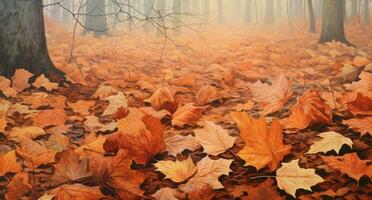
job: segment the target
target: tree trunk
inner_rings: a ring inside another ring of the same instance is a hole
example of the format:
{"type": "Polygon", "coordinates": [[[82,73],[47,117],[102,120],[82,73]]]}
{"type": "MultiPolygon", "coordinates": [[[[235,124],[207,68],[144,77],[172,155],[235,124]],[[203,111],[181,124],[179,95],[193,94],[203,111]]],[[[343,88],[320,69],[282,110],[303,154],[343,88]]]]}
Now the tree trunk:
{"type": "Polygon", "coordinates": [[[351,0],[351,17],[353,18],[357,16],[358,4],[357,0],[351,0]]]}
{"type": "Polygon", "coordinates": [[[367,26],[369,23],[369,17],[370,19],[369,12],[369,0],[365,0],[364,7],[364,22],[367,26]]]}
{"type": "Polygon", "coordinates": [[[233,11],[235,15],[234,14],[235,19],[239,20],[240,18],[241,1],[239,0],[235,0],[234,3],[234,9],[233,11]]]}
{"type": "Polygon", "coordinates": [[[223,0],[217,0],[218,17],[218,19],[219,24],[224,24],[225,22],[224,16],[223,5],[223,0]]]}
{"type": "Polygon", "coordinates": [[[52,8],[52,19],[56,22],[60,23],[61,21],[61,9],[60,5],[56,4],[61,2],[59,1],[61,0],[53,0],[52,3],[56,5],[53,5],[52,8]]]}
{"type": "Polygon", "coordinates": [[[343,0],[322,0],[323,13],[322,22],[322,27],[320,41],[321,43],[330,42],[334,40],[348,44],[351,44],[346,40],[344,30],[343,3],[343,0]]]}
{"type": "Polygon", "coordinates": [[[251,21],[251,15],[252,17],[251,13],[251,9],[252,11],[251,6],[251,2],[252,4],[251,0],[246,0],[245,16],[244,21],[247,23],[251,23],[252,19],[251,21]]]}
{"type": "Polygon", "coordinates": [[[70,11],[72,12],[71,5],[71,1],[69,0],[65,0],[62,2],[62,6],[65,8],[64,10],[63,8],[62,13],[62,21],[64,25],[69,25],[70,23],[71,14],[67,11],[68,10],[70,11]],[[68,9],[66,10],[65,9],[68,9]]]}
{"type": "Polygon", "coordinates": [[[316,33],[315,14],[314,16],[313,1],[311,0],[307,0],[309,12],[310,24],[310,32],[312,33],[316,33]]]}
{"type": "Polygon", "coordinates": [[[276,3],[276,15],[277,17],[281,17],[282,15],[282,0],[277,0],[276,3]]]}
{"type": "Polygon", "coordinates": [[[105,3],[105,1],[101,0],[88,0],[86,4],[86,14],[85,32],[92,32],[97,36],[107,35],[108,34],[108,30],[106,18],[105,3]]]}
{"type": "Polygon", "coordinates": [[[265,24],[274,24],[274,0],[266,0],[265,18],[265,24]]]}
{"type": "Polygon", "coordinates": [[[61,81],[64,74],[54,67],[49,55],[46,42],[43,13],[42,0],[31,0],[27,1],[11,0],[7,0],[5,1],[0,1],[0,42],[1,46],[0,51],[0,74],[9,78],[14,75],[16,68],[23,68],[36,75],[44,74],[53,80],[61,81]]]}
{"type": "Polygon", "coordinates": [[[202,0],[203,17],[204,23],[208,24],[209,20],[210,6],[210,0],[202,0]]]}

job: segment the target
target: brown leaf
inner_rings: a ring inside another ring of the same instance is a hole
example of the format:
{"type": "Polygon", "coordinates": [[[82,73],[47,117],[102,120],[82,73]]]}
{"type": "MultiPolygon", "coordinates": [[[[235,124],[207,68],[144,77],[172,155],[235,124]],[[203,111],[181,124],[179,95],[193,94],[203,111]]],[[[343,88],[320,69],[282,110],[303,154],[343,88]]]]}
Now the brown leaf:
{"type": "Polygon", "coordinates": [[[248,187],[248,196],[242,199],[245,200],[278,200],[285,199],[281,197],[273,186],[273,181],[269,179],[266,180],[258,186],[256,187],[248,187]]]}
{"type": "Polygon", "coordinates": [[[208,84],[204,84],[198,91],[196,94],[196,103],[201,106],[205,105],[214,101],[219,98],[217,92],[216,88],[208,84]]]}
{"type": "Polygon", "coordinates": [[[16,154],[14,150],[9,152],[8,152],[4,154],[0,154],[0,176],[4,176],[5,174],[10,172],[14,173],[18,173],[21,170],[19,165],[16,161],[16,154]]]}
{"type": "Polygon", "coordinates": [[[57,89],[58,87],[58,83],[54,83],[50,82],[51,81],[47,78],[46,78],[44,74],[43,74],[39,76],[32,85],[37,88],[43,87],[44,88],[48,91],[52,91],[53,89],[57,89]]]}
{"type": "Polygon", "coordinates": [[[52,110],[44,110],[35,114],[32,116],[32,120],[34,121],[33,125],[42,128],[53,125],[57,126],[66,124],[65,123],[65,122],[68,118],[66,115],[64,110],[62,109],[56,109],[52,110]]]}
{"type": "Polygon", "coordinates": [[[372,135],[372,117],[366,117],[364,118],[355,118],[343,121],[343,124],[347,125],[353,130],[357,132],[360,132],[362,136],[367,135],[367,134],[372,135]]]}
{"type": "Polygon", "coordinates": [[[66,184],[54,189],[50,192],[51,195],[55,195],[55,200],[97,200],[103,198],[104,196],[100,191],[99,187],[89,187],[81,184],[77,184],[69,185],[66,184]]]}
{"type": "Polygon", "coordinates": [[[174,103],[175,101],[174,95],[170,88],[166,87],[161,87],[154,92],[150,98],[145,101],[148,102],[149,102],[154,109],[159,110],[164,109],[164,105],[168,103],[174,103]]]}
{"type": "Polygon", "coordinates": [[[330,167],[341,172],[341,173],[346,174],[350,177],[358,181],[363,175],[367,175],[368,177],[372,176],[372,166],[368,166],[367,163],[370,161],[365,160],[361,160],[355,152],[353,153],[349,153],[342,156],[323,156],[321,157],[325,163],[326,164],[330,167]]]}
{"type": "Polygon", "coordinates": [[[193,126],[194,126],[201,116],[201,113],[207,108],[205,107],[196,107],[191,103],[189,103],[177,109],[177,111],[173,114],[172,118],[173,117],[171,122],[173,126],[182,127],[186,125],[193,126]]]}
{"type": "Polygon", "coordinates": [[[353,114],[354,116],[361,115],[372,115],[372,97],[365,96],[361,93],[346,93],[343,98],[342,100],[341,98],[342,103],[347,105],[346,106],[347,110],[353,114]]]}
{"type": "Polygon", "coordinates": [[[30,86],[30,84],[28,82],[29,78],[33,76],[33,74],[24,69],[16,69],[14,76],[12,78],[12,87],[18,91],[18,92],[22,92],[22,91],[30,86]]]}
{"type": "Polygon", "coordinates": [[[14,200],[23,199],[26,195],[31,189],[32,187],[29,183],[29,177],[28,173],[21,173],[15,175],[9,184],[7,188],[7,192],[5,196],[6,199],[9,200],[14,200]]]}
{"type": "Polygon", "coordinates": [[[73,109],[73,111],[82,115],[88,115],[90,114],[89,109],[93,106],[95,105],[95,101],[91,101],[79,100],[77,102],[73,103],[68,102],[67,104],[69,107],[73,109]]]}

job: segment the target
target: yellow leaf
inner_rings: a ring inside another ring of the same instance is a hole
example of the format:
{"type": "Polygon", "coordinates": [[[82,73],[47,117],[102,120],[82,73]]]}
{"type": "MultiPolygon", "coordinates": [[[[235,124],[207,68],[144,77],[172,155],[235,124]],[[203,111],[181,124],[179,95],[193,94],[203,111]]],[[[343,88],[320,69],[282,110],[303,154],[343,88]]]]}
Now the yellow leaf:
{"type": "Polygon", "coordinates": [[[171,161],[160,161],[155,164],[154,164],[157,169],[157,171],[159,171],[165,175],[165,178],[169,178],[170,179],[174,182],[179,183],[183,182],[195,174],[197,170],[190,156],[187,160],[183,160],[183,161],[176,160],[175,162],[171,161]]]}

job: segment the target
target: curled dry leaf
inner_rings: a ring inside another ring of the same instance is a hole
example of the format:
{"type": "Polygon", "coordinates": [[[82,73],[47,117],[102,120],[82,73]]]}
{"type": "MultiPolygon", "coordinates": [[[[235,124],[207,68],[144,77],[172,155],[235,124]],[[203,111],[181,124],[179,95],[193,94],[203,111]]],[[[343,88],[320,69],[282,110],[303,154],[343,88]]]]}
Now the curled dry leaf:
{"type": "Polygon", "coordinates": [[[362,115],[366,115],[371,116],[372,114],[372,97],[370,97],[366,96],[361,93],[346,93],[342,99],[340,100],[346,105],[346,109],[355,116],[362,115]]]}
{"type": "Polygon", "coordinates": [[[144,176],[141,172],[135,171],[131,169],[131,161],[128,157],[127,151],[123,150],[120,150],[115,157],[111,159],[100,164],[99,173],[101,178],[105,185],[113,189],[120,198],[121,199],[134,199],[139,196],[142,196],[142,192],[139,187],[144,180],[144,176]]]}
{"type": "Polygon", "coordinates": [[[171,123],[172,123],[173,126],[182,127],[186,125],[193,126],[194,126],[201,116],[201,113],[207,108],[205,107],[195,107],[192,103],[188,103],[188,104],[178,108],[174,114],[173,114],[171,123]]]}
{"type": "Polygon", "coordinates": [[[47,106],[49,103],[48,94],[43,92],[35,92],[37,93],[33,93],[29,96],[25,96],[23,99],[23,102],[31,106],[32,109],[34,109],[38,108],[42,106],[47,106]]]}
{"type": "Polygon", "coordinates": [[[348,125],[351,129],[357,132],[360,132],[362,136],[367,135],[367,134],[372,135],[372,117],[366,117],[364,118],[355,118],[347,120],[344,120],[343,123],[344,124],[348,125]]]}
{"type": "Polygon", "coordinates": [[[23,172],[25,173],[20,173],[15,175],[8,185],[7,190],[5,197],[6,200],[14,200],[23,199],[26,195],[32,188],[32,187],[29,182],[29,177],[28,173],[27,173],[23,172]]]}
{"type": "Polygon", "coordinates": [[[10,151],[4,154],[0,154],[0,176],[4,176],[5,174],[10,172],[13,173],[17,173],[21,171],[21,169],[19,165],[16,161],[16,154],[14,150],[12,151],[10,151]]]}
{"type": "Polygon", "coordinates": [[[205,157],[197,163],[197,171],[195,175],[184,184],[180,185],[179,189],[186,192],[195,191],[201,189],[206,186],[210,185],[213,189],[220,189],[225,187],[219,182],[218,178],[222,175],[228,175],[231,170],[230,171],[230,166],[233,160],[229,160],[223,159],[213,160],[208,157],[205,157]]]}
{"type": "Polygon", "coordinates": [[[168,134],[164,139],[166,147],[166,152],[167,150],[169,154],[173,156],[177,156],[178,153],[182,153],[183,151],[187,149],[191,151],[194,151],[200,148],[201,146],[199,142],[193,137],[189,135],[185,136],[177,135],[172,135],[168,134]]]}
{"type": "Polygon", "coordinates": [[[68,119],[63,109],[55,109],[51,110],[44,110],[32,115],[32,120],[34,121],[33,125],[38,127],[42,128],[53,125],[57,126],[64,125],[66,120],[68,119]]]}
{"type": "Polygon", "coordinates": [[[31,85],[28,83],[29,79],[29,78],[33,76],[33,74],[24,69],[16,69],[14,76],[12,78],[12,87],[19,92],[21,92],[29,87],[31,85]]]}
{"type": "Polygon", "coordinates": [[[20,147],[17,147],[16,150],[17,155],[23,158],[24,160],[23,164],[27,167],[31,169],[34,169],[39,166],[43,164],[46,164],[54,162],[54,159],[56,152],[48,149],[40,144],[33,141],[29,138],[25,136],[20,136],[19,139],[20,147]]]}
{"type": "Polygon", "coordinates": [[[99,86],[95,92],[91,97],[92,98],[97,98],[101,100],[103,100],[108,97],[112,95],[114,95],[118,93],[118,90],[110,86],[104,85],[103,84],[99,85],[99,86]]]}
{"type": "Polygon", "coordinates": [[[47,134],[42,128],[36,127],[14,127],[6,134],[7,138],[16,142],[18,142],[18,138],[21,136],[25,136],[30,138],[33,139],[40,136],[47,134]]]}
{"type": "Polygon", "coordinates": [[[363,94],[369,94],[366,96],[372,97],[372,92],[371,94],[372,88],[372,73],[364,72],[362,72],[359,76],[360,80],[359,81],[348,84],[345,84],[344,87],[348,90],[355,92],[359,92],[363,94]]]}
{"type": "Polygon", "coordinates": [[[105,100],[109,101],[109,104],[103,113],[102,116],[106,116],[111,115],[117,112],[118,108],[127,108],[128,106],[128,104],[126,96],[121,92],[120,91],[117,95],[113,95],[106,98],[105,100]]]}
{"type": "Polygon", "coordinates": [[[55,200],[78,200],[76,199],[83,200],[97,200],[103,198],[104,198],[104,196],[100,191],[99,187],[90,187],[80,184],[74,184],[72,185],[66,184],[54,189],[50,192],[50,194],[55,196],[55,200]]]}
{"type": "Polygon", "coordinates": [[[36,88],[40,88],[42,87],[46,89],[48,91],[52,91],[53,89],[57,89],[58,87],[58,83],[49,82],[51,81],[47,78],[46,78],[44,74],[43,74],[39,76],[32,85],[36,88]]]}
{"type": "Polygon", "coordinates": [[[218,96],[217,89],[209,84],[204,84],[197,92],[195,97],[196,99],[196,103],[201,106],[205,105],[212,102],[216,100],[221,97],[218,96]]]}
{"type": "Polygon", "coordinates": [[[338,154],[341,148],[344,144],[345,144],[351,147],[353,144],[352,140],[338,133],[333,131],[328,131],[330,132],[324,132],[319,134],[318,136],[322,137],[322,139],[318,141],[314,142],[314,144],[312,145],[307,153],[309,154],[313,154],[321,152],[325,153],[332,150],[336,151],[338,154]]]}
{"type": "Polygon", "coordinates": [[[91,176],[91,172],[89,172],[88,167],[88,160],[86,159],[79,160],[79,155],[75,154],[73,150],[66,150],[61,153],[60,159],[57,164],[53,165],[55,169],[54,172],[53,176],[51,178],[54,182],[56,185],[69,181],[81,181],[91,176]]]}
{"type": "Polygon", "coordinates": [[[186,181],[188,179],[196,173],[197,169],[192,160],[189,156],[188,159],[182,161],[176,160],[175,162],[171,161],[160,161],[153,165],[157,168],[157,171],[159,171],[164,174],[166,179],[170,179],[174,182],[179,183],[186,181]]]}
{"type": "Polygon", "coordinates": [[[165,105],[170,104],[174,104],[176,101],[174,97],[174,93],[172,92],[170,88],[166,87],[161,87],[155,91],[149,99],[148,99],[144,101],[150,103],[153,108],[157,110],[160,110],[165,108],[165,105]]]}
{"type": "Polygon", "coordinates": [[[182,197],[182,193],[176,189],[171,188],[167,187],[166,188],[162,188],[159,190],[153,195],[152,196],[157,200],[176,200],[183,199],[182,197]]]}
{"type": "Polygon", "coordinates": [[[310,125],[311,121],[311,116],[305,113],[303,108],[297,105],[295,105],[291,107],[291,115],[287,118],[280,120],[280,122],[285,128],[287,133],[293,133],[297,132],[306,128],[310,125]]]}
{"type": "Polygon", "coordinates": [[[237,155],[246,161],[245,166],[249,165],[253,166],[259,170],[268,165],[271,171],[273,171],[278,168],[279,165],[284,156],[289,153],[291,149],[291,145],[285,145],[283,142],[283,135],[280,123],[274,119],[269,129],[267,123],[263,115],[259,119],[255,119],[243,112],[233,112],[232,115],[238,126],[240,131],[240,135],[246,143],[245,147],[237,155]]]}
{"type": "Polygon", "coordinates": [[[276,112],[282,109],[286,102],[292,97],[293,93],[291,87],[291,83],[284,75],[280,75],[275,81],[273,81],[272,85],[265,84],[258,81],[254,83],[249,86],[253,96],[253,100],[259,103],[259,107],[264,110],[261,112],[265,115],[276,112]]]}
{"type": "Polygon", "coordinates": [[[260,184],[256,187],[248,187],[248,196],[243,200],[283,200],[284,198],[280,196],[276,190],[273,186],[273,182],[271,179],[267,179],[267,180],[260,184]]]}
{"type": "Polygon", "coordinates": [[[85,158],[89,158],[92,153],[104,154],[105,150],[104,150],[103,146],[106,140],[106,138],[100,135],[101,136],[95,137],[95,133],[91,133],[94,135],[94,139],[90,141],[87,141],[87,143],[82,145],[76,149],[75,148],[75,153],[79,155],[81,160],[82,159],[85,158]]]}
{"type": "Polygon", "coordinates": [[[229,134],[226,130],[210,121],[206,121],[205,123],[204,121],[204,128],[202,129],[198,129],[194,131],[196,140],[203,146],[205,152],[209,154],[217,156],[218,155],[225,152],[225,151],[233,146],[235,142],[236,138],[229,135],[229,134]]]}
{"type": "Polygon", "coordinates": [[[324,181],[324,179],[315,173],[315,169],[308,169],[300,168],[298,164],[299,160],[294,160],[288,163],[282,163],[282,167],[279,168],[276,172],[276,178],[278,185],[278,187],[286,192],[296,198],[296,191],[299,189],[311,190],[311,187],[315,185],[324,181]]]}
{"type": "Polygon", "coordinates": [[[341,172],[341,173],[346,174],[350,177],[358,181],[363,175],[367,175],[368,177],[372,177],[372,166],[366,164],[370,161],[366,160],[362,160],[358,157],[357,153],[352,153],[346,154],[342,156],[322,156],[322,160],[326,163],[325,164],[332,168],[341,172]]]}
{"type": "Polygon", "coordinates": [[[90,114],[89,109],[93,106],[94,106],[96,102],[95,101],[91,101],[79,100],[77,102],[73,103],[68,102],[67,104],[71,109],[72,107],[73,111],[82,115],[88,115],[90,114]]]}
{"type": "Polygon", "coordinates": [[[57,132],[53,133],[52,133],[48,139],[48,140],[43,143],[47,148],[47,149],[52,150],[57,152],[61,152],[66,149],[66,148],[69,144],[70,139],[61,133],[57,132]]]}

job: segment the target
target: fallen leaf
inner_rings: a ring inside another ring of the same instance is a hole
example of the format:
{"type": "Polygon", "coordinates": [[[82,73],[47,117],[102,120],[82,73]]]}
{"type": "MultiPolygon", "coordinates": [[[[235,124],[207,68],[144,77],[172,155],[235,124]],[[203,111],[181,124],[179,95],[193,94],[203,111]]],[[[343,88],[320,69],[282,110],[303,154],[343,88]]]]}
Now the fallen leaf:
{"type": "Polygon", "coordinates": [[[32,115],[32,120],[34,121],[33,125],[41,128],[45,128],[45,127],[53,125],[56,126],[64,125],[66,120],[68,119],[63,109],[54,109],[52,110],[44,110],[32,115]]]}
{"type": "Polygon", "coordinates": [[[281,200],[285,199],[281,197],[273,186],[273,181],[269,179],[267,179],[267,180],[260,184],[256,187],[248,187],[248,196],[245,198],[242,199],[246,200],[281,200]]]}
{"type": "Polygon", "coordinates": [[[5,199],[10,200],[22,199],[28,195],[26,195],[32,188],[32,187],[29,182],[29,177],[28,173],[20,173],[15,175],[8,185],[7,190],[7,192],[5,196],[5,199]]]}
{"type": "Polygon", "coordinates": [[[104,85],[100,85],[95,92],[91,97],[92,98],[97,98],[101,100],[103,100],[108,97],[112,95],[114,95],[118,93],[118,90],[110,86],[104,85]]]}
{"type": "Polygon", "coordinates": [[[233,112],[232,115],[238,126],[240,131],[240,135],[246,143],[245,147],[237,155],[246,161],[245,166],[249,165],[253,166],[258,170],[259,170],[268,165],[271,171],[273,171],[278,168],[280,162],[285,155],[289,153],[291,149],[291,145],[285,145],[283,142],[283,135],[280,123],[276,120],[273,120],[270,128],[267,127],[267,123],[264,117],[262,115],[259,119],[255,119],[243,112],[233,112]]]}
{"type": "Polygon", "coordinates": [[[214,195],[215,196],[213,188],[209,185],[205,185],[199,189],[191,191],[189,191],[187,196],[189,200],[209,200],[214,199],[214,195]]]}
{"type": "Polygon", "coordinates": [[[0,154],[0,176],[4,176],[5,174],[10,172],[13,173],[17,173],[21,171],[21,169],[19,165],[16,161],[16,154],[14,150],[12,151],[10,151],[4,154],[0,154]]]}
{"type": "Polygon", "coordinates": [[[76,199],[83,200],[97,200],[103,198],[104,198],[104,196],[100,191],[99,187],[94,187],[90,186],[90,187],[80,184],[75,184],[71,185],[67,184],[60,186],[50,191],[50,195],[54,195],[55,196],[55,200],[78,200],[76,199]]]}
{"type": "Polygon", "coordinates": [[[351,83],[352,84],[345,84],[344,87],[348,90],[355,92],[359,92],[365,94],[371,91],[372,91],[372,73],[364,72],[362,72],[359,76],[359,81],[351,83]]]}
{"type": "Polygon", "coordinates": [[[169,103],[171,104],[175,102],[175,100],[173,92],[167,87],[161,87],[155,91],[149,99],[148,99],[144,101],[150,103],[153,108],[157,110],[159,110],[163,109],[165,104],[169,103]]]}
{"type": "Polygon", "coordinates": [[[31,108],[35,109],[40,107],[43,106],[47,106],[49,103],[48,94],[43,92],[39,92],[35,93],[32,93],[31,96],[26,96],[23,98],[23,102],[29,105],[31,105],[31,108]]]}
{"type": "Polygon", "coordinates": [[[53,89],[57,89],[58,87],[58,83],[54,83],[50,82],[51,81],[47,78],[46,78],[44,74],[43,74],[39,76],[32,85],[36,88],[40,88],[42,87],[46,89],[48,91],[52,91],[53,89]]]}
{"type": "Polygon", "coordinates": [[[31,87],[30,86],[29,82],[28,84],[29,78],[33,76],[33,74],[24,69],[16,69],[14,76],[12,78],[12,87],[19,92],[21,92],[29,87],[31,87]]]}
{"type": "Polygon", "coordinates": [[[216,88],[208,84],[204,84],[204,85],[200,87],[200,88],[197,92],[195,97],[196,99],[196,103],[201,106],[205,105],[214,101],[219,98],[216,88]]]}
{"type": "Polygon", "coordinates": [[[324,181],[324,179],[315,173],[315,169],[308,169],[300,168],[298,164],[299,160],[294,160],[288,163],[282,163],[282,167],[278,168],[276,172],[276,178],[278,186],[278,187],[286,192],[296,198],[296,191],[299,189],[310,190],[311,192],[311,187],[315,185],[324,181]]]}
{"type": "Polygon", "coordinates": [[[171,189],[173,188],[165,187],[167,188],[162,188],[159,190],[153,195],[152,196],[157,200],[179,200],[182,195],[182,193],[176,189],[171,189]]]}
{"type": "MultiPolygon", "coordinates": [[[[89,141],[89,142],[83,145],[82,145],[76,149],[75,148],[75,153],[79,155],[81,160],[82,159],[85,158],[89,158],[90,154],[93,153],[98,153],[103,155],[105,151],[103,147],[104,144],[106,140],[106,138],[100,135],[100,136],[94,138],[93,141],[89,141]]],[[[95,135],[94,132],[93,134],[95,135]]]]}
{"type": "Polygon", "coordinates": [[[252,110],[252,109],[254,106],[254,102],[250,101],[245,102],[247,103],[241,104],[237,104],[234,108],[234,110],[239,111],[248,111],[252,110]]]}
{"type": "Polygon", "coordinates": [[[352,140],[338,133],[333,131],[328,131],[330,132],[324,132],[317,135],[323,138],[322,139],[318,141],[314,142],[314,144],[312,145],[307,153],[309,154],[313,154],[321,152],[325,153],[329,151],[334,150],[338,154],[342,146],[345,144],[351,147],[353,144],[352,140]]]}
{"type": "Polygon", "coordinates": [[[311,116],[305,113],[303,108],[297,105],[295,105],[291,107],[291,113],[289,117],[284,119],[280,120],[281,125],[285,128],[287,133],[293,133],[297,132],[306,128],[310,125],[312,118],[311,120],[311,116]]]}
{"type": "Polygon", "coordinates": [[[106,98],[105,100],[110,102],[109,103],[109,104],[103,113],[102,116],[106,116],[111,115],[117,112],[118,108],[123,107],[123,108],[127,108],[128,106],[128,104],[126,96],[121,92],[120,91],[117,95],[113,95],[106,98]]]}
{"type": "Polygon", "coordinates": [[[367,135],[367,134],[372,135],[372,117],[366,117],[364,118],[355,118],[343,121],[343,124],[347,125],[353,130],[357,132],[360,132],[362,136],[367,135]]]}
{"type": "Polygon", "coordinates": [[[194,126],[201,116],[201,113],[207,108],[205,107],[195,107],[192,103],[188,103],[181,107],[176,110],[172,117],[173,117],[171,122],[173,126],[182,127],[186,125],[193,126],[194,126]]]}
{"type": "Polygon", "coordinates": [[[73,109],[73,111],[82,115],[88,115],[90,114],[89,109],[93,106],[95,105],[95,101],[90,101],[80,100],[76,101],[78,102],[72,103],[67,103],[68,106],[73,109]]]}
{"type": "Polygon", "coordinates": [[[230,166],[233,160],[229,160],[223,159],[213,160],[208,157],[205,157],[197,163],[197,171],[195,175],[184,184],[180,185],[179,188],[181,190],[187,192],[198,190],[199,190],[206,186],[206,185],[210,185],[213,189],[220,189],[225,187],[219,182],[218,178],[222,175],[228,175],[231,170],[230,171],[230,166]]]}
{"type": "Polygon", "coordinates": [[[7,121],[5,117],[0,117],[0,132],[4,132],[6,127],[7,127],[8,122],[7,121]]]}
{"type": "Polygon", "coordinates": [[[251,91],[253,96],[253,100],[259,103],[259,108],[263,109],[262,114],[265,115],[276,112],[282,109],[282,108],[291,97],[292,97],[293,93],[291,87],[291,82],[283,75],[279,75],[279,77],[270,85],[262,83],[259,81],[249,85],[251,91]]]}
{"type": "Polygon", "coordinates": [[[14,127],[6,134],[7,138],[16,142],[18,142],[18,138],[21,136],[25,136],[30,138],[33,139],[43,135],[47,134],[42,128],[36,127],[14,127]]]}
{"type": "Polygon", "coordinates": [[[170,155],[175,156],[177,156],[178,153],[182,153],[183,151],[187,149],[191,151],[194,151],[200,148],[201,146],[199,142],[193,137],[189,135],[188,136],[174,135],[167,135],[164,140],[165,141],[166,149],[170,155]]]}
{"type": "Polygon", "coordinates": [[[53,200],[56,196],[55,195],[51,195],[47,193],[46,193],[37,200],[53,200]]]}
{"type": "Polygon", "coordinates": [[[226,130],[210,121],[206,121],[205,123],[204,121],[204,127],[205,128],[201,129],[194,130],[195,134],[195,137],[198,141],[203,147],[205,152],[211,155],[217,156],[218,155],[225,152],[225,151],[233,146],[235,142],[236,138],[229,135],[229,134],[226,130]]]}
{"type": "Polygon", "coordinates": [[[190,156],[188,159],[182,161],[176,160],[175,162],[171,161],[160,161],[154,164],[154,165],[157,169],[157,171],[159,171],[165,175],[165,179],[169,179],[173,181],[173,182],[180,183],[185,181],[195,174],[197,170],[190,156]]]}
{"type": "Polygon", "coordinates": [[[325,164],[334,169],[339,171],[344,174],[346,174],[350,177],[358,181],[363,175],[367,175],[368,177],[372,177],[372,166],[366,164],[370,161],[366,160],[361,160],[355,152],[353,153],[349,153],[342,156],[326,156],[328,157],[323,156],[321,157],[325,164]]]}
{"type": "Polygon", "coordinates": [[[46,147],[47,149],[52,150],[57,152],[61,152],[64,150],[65,150],[69,143],[70,139],[61,133],[57,132],[53,133],[52,133],[48,140],[43,143],[46,147]]]}

